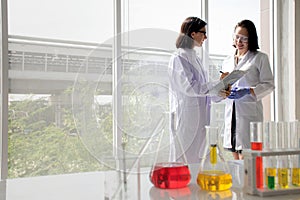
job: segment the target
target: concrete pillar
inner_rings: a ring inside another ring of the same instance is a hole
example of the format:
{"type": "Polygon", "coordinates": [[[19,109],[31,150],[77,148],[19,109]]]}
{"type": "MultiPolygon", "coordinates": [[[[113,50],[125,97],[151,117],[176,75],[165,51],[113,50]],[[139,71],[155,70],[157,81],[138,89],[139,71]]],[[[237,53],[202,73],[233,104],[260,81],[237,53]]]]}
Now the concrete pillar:
{"type": "Polygon", "coordinates": [[[296,33],[297,33],[295,24],[299,23],[295,17],[296,15],[296,4],[300,4],[298,0],[278,0],[274,2],[274,59],[276,80],[275,111],[275,118],[280,121],[288,121],[296,119],[296,108],[299,107],[299,98],[297,93],[296,95],[296,91],[299,91],[299,86],[296,85],[296,79],[300,77],[295,75],[299,74],[299,69],[296,69],[296,49],[300,50],[299,49],[299,38],[298,41],[298,45],[296,42],[296,33]]]}

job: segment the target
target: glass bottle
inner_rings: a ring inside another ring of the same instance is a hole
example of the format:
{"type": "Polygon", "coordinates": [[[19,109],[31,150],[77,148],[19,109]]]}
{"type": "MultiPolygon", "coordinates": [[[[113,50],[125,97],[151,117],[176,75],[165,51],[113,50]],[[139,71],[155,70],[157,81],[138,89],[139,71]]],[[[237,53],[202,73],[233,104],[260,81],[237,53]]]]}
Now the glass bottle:
{"type": "Polygon", "coordinates": [[[229,174],[229,169],[226,162],[224,158],[223,150],[219,142],[219,131],[218,127],[214,127],[206,126],[206,146],[202,157],[198,174],[197,179],[197,183],[203,190],[212,191],[222,191],[230,189],[232,185],[232,177],[230,173],[229,174]]]}

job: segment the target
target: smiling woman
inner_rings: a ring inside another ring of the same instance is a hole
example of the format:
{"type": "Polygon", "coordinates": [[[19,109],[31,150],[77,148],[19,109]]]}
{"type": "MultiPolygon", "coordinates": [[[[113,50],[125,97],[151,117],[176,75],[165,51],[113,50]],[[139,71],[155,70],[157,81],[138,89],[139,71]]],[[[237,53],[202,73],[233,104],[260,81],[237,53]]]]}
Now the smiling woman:
{"type": "Polygon", "coordinates": [[[201,32],[205,32],[207,24],[206,22],[197,17],[187,17],[182,23],[179,35],[176,41],[176,46],[178,50],[170,59],[168,68],[168,72],[170,93],[170,124],[174,124],[171,128],[171,132],[170,137],[172,142],[178,140],[181,145],[170,145],[170,158],[174,161],[186,160],[187,163],[200,163],[202,154],[204,151],[206,141],[205,138],[205,131],[204,126],[209,125],[210,115],[210,108],[211,100],[209,90],[213,87],[213,83],[209,82],[207,70],[203,65],[201,58],[196,54],[195,47],[201,47],[207,36],[201,32]]]}

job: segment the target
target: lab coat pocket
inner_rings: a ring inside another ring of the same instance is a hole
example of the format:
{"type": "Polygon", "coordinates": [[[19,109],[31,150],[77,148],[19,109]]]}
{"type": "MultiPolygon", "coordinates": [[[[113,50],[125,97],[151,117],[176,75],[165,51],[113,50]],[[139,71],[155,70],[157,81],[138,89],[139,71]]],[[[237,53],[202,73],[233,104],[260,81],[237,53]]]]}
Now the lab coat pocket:
{"type": "Polygon", "coordinates": [[[257,115],[257,107],[256,102],[240,102],[237,109],[239,109],[239,113],[241,116],[245,116],[252,117],[257,115]]]}

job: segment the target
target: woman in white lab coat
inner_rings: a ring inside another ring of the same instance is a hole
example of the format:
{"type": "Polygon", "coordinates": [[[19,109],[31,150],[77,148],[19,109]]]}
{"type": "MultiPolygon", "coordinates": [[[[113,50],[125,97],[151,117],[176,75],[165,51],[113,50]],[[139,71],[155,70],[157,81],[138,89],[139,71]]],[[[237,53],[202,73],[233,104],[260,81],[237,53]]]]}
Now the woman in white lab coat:
{"type": "Polygon", "coordinates": [[[254,24],[249,20],[243,20],[237,24],[234,30],[233,40],[233,45],[235,48],[235,53],[224,61],[221,71],[228,72],[221,75],[222,78],[225,75],[235,69],[244,70],[247,72],[244,76],[231,86],[231,93],[225,101],[226,102],[225,111],[225,123],[223,144],[224,148],[232,151],[234,159],[243,159],[242,150],[246,148],[250,148],[250,122],[259,121],[263,121],[263,111],[262,98],[271,93],[274,89],[274,80],[270,66],[269,60],[267,55],[259,51],[257,32],[254,24]]]}
{"type": "Polygon", "coordinates": [[[201,47],[205,39],[207,39],[206,32],[206,22],[196,17],[189,17],[182,23],[181,32],[176,42],[176,47],[178,48],[178,52],[171,57],[168,70],[169,78],[171,121],[171,137],[172,141],[170,157],[172,161],[186,161],[189,163],[199,163],[201,154],[203,153],[205,142],[205,125],[209,125],[210,105],[211,100],[209,96],[209,90],[215,83],[208,83],[208,74],[199,57],[193,47],[201,47]]]}

